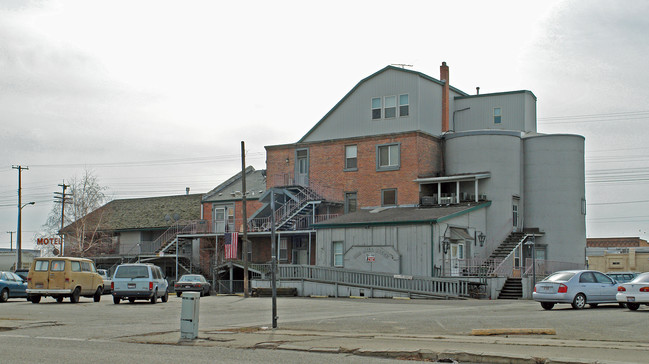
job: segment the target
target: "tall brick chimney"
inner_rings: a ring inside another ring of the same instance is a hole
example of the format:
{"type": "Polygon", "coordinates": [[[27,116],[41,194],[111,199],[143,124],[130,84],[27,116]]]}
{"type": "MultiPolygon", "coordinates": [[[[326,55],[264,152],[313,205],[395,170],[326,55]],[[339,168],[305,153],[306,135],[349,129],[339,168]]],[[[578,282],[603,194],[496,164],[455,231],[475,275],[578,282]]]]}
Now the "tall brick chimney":
{"type": "Polygon", "coordinates": [[[449,132],[450,106],[450,93],[449,72],[449,68],[446,63],[447,62],[442,62],[442,65],[440,67],[440,81],[444,82],[442,96],[442,132],[449,132]]]}

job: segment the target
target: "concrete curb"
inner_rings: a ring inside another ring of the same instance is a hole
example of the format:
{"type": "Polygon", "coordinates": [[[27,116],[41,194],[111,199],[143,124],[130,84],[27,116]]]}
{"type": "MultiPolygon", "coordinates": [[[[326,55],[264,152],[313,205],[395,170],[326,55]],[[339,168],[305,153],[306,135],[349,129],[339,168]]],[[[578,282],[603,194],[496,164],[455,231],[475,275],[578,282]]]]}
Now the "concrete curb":
{"type": "Polygon", "coordinates": [[[548,328],[502,328],[500,329],[474,329],[471,331],[471,335],[476,336],[507,335],[556,335],[556,330],[548,328]]]}

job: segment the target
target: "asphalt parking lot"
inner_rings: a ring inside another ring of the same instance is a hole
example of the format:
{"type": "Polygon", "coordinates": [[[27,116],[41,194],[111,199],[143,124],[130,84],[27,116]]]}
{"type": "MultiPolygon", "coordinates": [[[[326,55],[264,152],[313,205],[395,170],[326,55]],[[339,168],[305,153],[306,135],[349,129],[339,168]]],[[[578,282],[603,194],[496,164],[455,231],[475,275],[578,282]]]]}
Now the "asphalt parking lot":
{"type": "MultiPolygon", "coordinates": [[[[643,306],[636,312],[612,304],[575,311],[568,305],[558,305],[548,312],[534,301],[484,300],[464,300],[460,301],[327,298],[277,298],[278,329],[271,330],[271,298],[245,298],[237,296],[209,296],[200,299],[199,337],[192,345],[218,345],[236,348],[258,348],[297,350],[318,350],[378,355],[388,347],[410,353],[425,350],[438,354],[443,351],[486,353],[514,355],[518,357],[569,358],[577,362],[644,362],[649,352],[648,306],[643,306]],[[542,329],[554,329],[555,335],[506,335],[482,337],[471,335],[474,329],[542,329]]],[[[63,303],[47,298],[36,304],[14,299],[0,305],[0,335],[22,335],[29,337],[65,337],[76,340],[100,340],[156,344],[187,345],[179,340],[180,312],[183,299],[171,295],[167,303],[151,304],[145,301],[113,303],[110,296],[104,295],[98,304],[84,297],[79,304],[63,303]]]]}

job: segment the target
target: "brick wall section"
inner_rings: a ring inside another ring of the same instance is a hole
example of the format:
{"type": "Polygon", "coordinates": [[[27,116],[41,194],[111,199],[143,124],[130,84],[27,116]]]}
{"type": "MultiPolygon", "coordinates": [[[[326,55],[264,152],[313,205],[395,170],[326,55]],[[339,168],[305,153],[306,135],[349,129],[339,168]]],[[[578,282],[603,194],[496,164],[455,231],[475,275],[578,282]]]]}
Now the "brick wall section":
{"type": "Polygon", "coordinates": [[[309,180],[314,189],[319,190],[330,200],[344,201],[344,192],[357,192],[358,203],[359,207],[373,207],[381,205],[381,189],[397,188],[398,205],[419,204],[419,186],[413,180],[420,176],[430,176],[442,171],[441,141],[433,136],[419,132],[408,132],[395,134],[310,143],[274,146],[267,147],[267,187],[281,186],[294,175],[295,149],[309,148],[309,180]],[[377,145],[400,143],[400,169],[393,171],[377,171],[377,145]],[[344,171],[345,153],[345,145],[357,145],[357,159],[358,169],[354,171],[344,171]]]}

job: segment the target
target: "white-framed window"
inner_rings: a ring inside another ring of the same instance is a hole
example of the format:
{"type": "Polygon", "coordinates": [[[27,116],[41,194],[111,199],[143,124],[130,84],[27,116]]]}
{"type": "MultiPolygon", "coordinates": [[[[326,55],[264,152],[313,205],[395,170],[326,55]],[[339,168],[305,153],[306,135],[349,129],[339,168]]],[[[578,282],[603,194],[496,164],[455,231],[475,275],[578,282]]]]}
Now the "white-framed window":
{"type": "Polygon", "coordinates": [[[333,263],[334,267],[343,267],[344,259],[343,260],[344,254],[344,250],[343,241],[335,241],[332,243],[333,259],[333,263]]]}
{"type": "Polygon", "coordinates": [[[345,213],[349,213],[357,211],[357,193],[355,192],[348,192],[346,193],[345,194],[345,213]]]}
{"type": "Polygon", "coordinates": [[[344,169],[347,170],[357,170],[357,145],[348,145],[346,146],[345,147],[345,165],[344,169]]]}
{"type": "Polygon", "coordinates": [[[399,169],[400,165],[400,144],[395,144],[377,145],[377,170],[392,170],[399,169]]]}
{"type": "Polygon", "coordinates": [[[377,98],[372,98],[371,102],[372,110],[372,118],[373,120],[382,118],[382,99],[379,97],[375,97],[377,98]]]}
{"type": "Polygon", "coordinates": [[[389,189],[385,189],[381,190],[381,205],[384,206],[396,206],[397,204],[397,189],[393,188],[389,189]]]}
{"type": "Polygon", "coordinates": [[[493,111],[493,116],[494,124],[500,124],[502,121],[502,109],[500,108],[494,108],[493,111]]]}
{"type": "Polygon", "coordinates": [[[518,206],[517,204],[513,204],[512,206],[513,218],[513,226],[516,227],[518,226],[518,206]]]}
{"type": "Polygon", "coordinates": [[[384,110],[384,118],[388,119],[389,118],[394,118],[396,117],[397,105],[397,101],[396,96],[386,96],[384,102],[385,105],[384,110]]]}
{"type": "Polygon", "coordinates": [[[282,261],[287,261],[288,257],[288,239],[286,238],[281,238],[280,240],[279,249],[280,247],[279,256],[279,260],[282,261]]]}
{"type": "Polygon", "coordinates": [[[403,94],[399,95],[399,116],[401,117],[405,117],[409,115],[409,95],[407,94],[403,94]]]}

